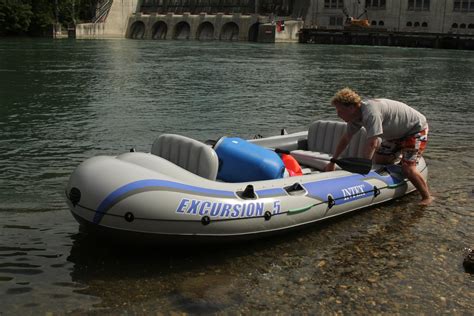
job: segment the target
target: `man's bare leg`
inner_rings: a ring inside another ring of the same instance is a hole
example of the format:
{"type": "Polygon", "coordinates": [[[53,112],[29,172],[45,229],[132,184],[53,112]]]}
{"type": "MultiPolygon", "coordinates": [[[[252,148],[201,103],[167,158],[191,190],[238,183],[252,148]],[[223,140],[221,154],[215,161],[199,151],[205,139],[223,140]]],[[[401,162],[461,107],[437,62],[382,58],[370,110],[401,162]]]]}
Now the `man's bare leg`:
{"type": "Polygon", "coordinates": [[[415,164],[412,165],[403,163],[402,170],[404,174],[408,179],[415,187],[419,192],[422,198],[419,205],[426,206],[432,203],[434,199],[429,190],[427,183],[421,174],[416,168],[415,164]]]}

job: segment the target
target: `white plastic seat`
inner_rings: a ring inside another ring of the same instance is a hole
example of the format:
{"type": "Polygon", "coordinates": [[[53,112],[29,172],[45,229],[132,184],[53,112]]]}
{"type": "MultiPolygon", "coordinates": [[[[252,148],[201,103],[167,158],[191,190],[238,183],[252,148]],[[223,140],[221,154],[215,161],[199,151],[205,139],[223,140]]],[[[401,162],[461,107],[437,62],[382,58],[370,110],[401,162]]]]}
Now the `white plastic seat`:
{"type": "Polygon", "coordinates": [[[217,175],[219,163],[216,152],[209,146],[196,140],[183,136],[175,134],[161,134],[155,141],[152,146],[151,153],[167,160],[193,173],[210,180],[215,180],[217,175]]]}

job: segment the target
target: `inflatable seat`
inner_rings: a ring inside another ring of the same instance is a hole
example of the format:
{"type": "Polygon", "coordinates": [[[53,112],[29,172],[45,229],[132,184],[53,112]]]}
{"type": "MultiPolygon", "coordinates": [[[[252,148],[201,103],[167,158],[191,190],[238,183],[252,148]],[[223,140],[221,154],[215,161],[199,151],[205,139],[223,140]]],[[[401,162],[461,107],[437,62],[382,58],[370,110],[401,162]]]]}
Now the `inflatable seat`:
{"type": "Polygon", "coordinates": [[[215,180],[217,175],[219,164],[218,158],[216,152],[209,146],[199,141],[183,136],[175,134],[161,134],[155,141],[152,146],[151,153],[167,160],[193,173],[210,180],[215,180]]]}
{"type": "MultiPolygon", "coordinates": [[[[292,156],[301,164],[322,170],[328,162],[327,160],[331,158],[337,147],[339,140],[346,131],[346,123],[331,121],[319,120],[314,122],[310,125],[308,133],[307,150],[296,150],[291,152],[292,156]]],[[[353,137],[348,146],[342,154],[340,158],[347,157],[363,157],[364,148],[367,138],[365,129],[361,128],[353,137]]]]}
{"type": "MultiPolygon", "coordinates": [[[[325,153],[332,155],[336,149],[338,143],[343,134],[346,132],[346,123],[340,122],[319,120],[312,123],[309,128],[308,135],[308,150],[311,151],[325,153]]],[[[353,137],[346,150],[342,153],[341,157],[362,157],[365,144],[367,138],[365,128],[361,128],[353,137]]]]}

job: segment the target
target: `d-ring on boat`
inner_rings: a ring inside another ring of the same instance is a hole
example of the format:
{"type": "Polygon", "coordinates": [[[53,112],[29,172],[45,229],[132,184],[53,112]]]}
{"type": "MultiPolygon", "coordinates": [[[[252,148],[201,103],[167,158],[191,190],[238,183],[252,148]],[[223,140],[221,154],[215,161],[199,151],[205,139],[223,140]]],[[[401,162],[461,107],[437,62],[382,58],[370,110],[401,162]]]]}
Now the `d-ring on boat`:
{"type": "MultiPolygon", "coordinates": [[[[150,152],[129,152],[115,156],[99,156],[88,159],[78,166],[72,174],[65,190],[68,205],[76,220],[87,229],[118,238],[148,240],[219,240],[251,238],[301,227],[308,224],[400,197],[416,189],[403,175],[399,165],[375,165],[364,171],[350,169],[322,172],[339,139],[346,127],[346,123],[320,120],[312,123],[307,131],[251,140],[229,137],[223,137],[211,145],[183,136],[172,134],[161,134],[153,144],[150,152]],[[278,148],[290,152],[290,157],[298,162],[298,170],[289,170],[279,155],[274,150],[278,148]]],[[[365,130],[361,129],[354,137],[342,157],[361,157],[366,137],[365,130]]],[[[417,167],[426,179],[428,172],[425,160],[421,158],[417,167]]]]}

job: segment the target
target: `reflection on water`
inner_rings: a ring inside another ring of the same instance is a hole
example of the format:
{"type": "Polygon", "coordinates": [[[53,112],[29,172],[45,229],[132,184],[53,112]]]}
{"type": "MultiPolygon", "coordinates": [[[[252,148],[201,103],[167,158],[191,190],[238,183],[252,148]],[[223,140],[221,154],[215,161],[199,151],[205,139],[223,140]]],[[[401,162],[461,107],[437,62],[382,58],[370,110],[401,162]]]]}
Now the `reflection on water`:
{"type": "Polygon", "coordinates": [[[59,312],[73,309],[79,306],[86,306],[91,302],[99,301],[86,295],[77,296],[77,290],[83,289],[86,285],[73,282],[68,275],[73,265],[66,260],[72,245],[71,238],[76,228],[67,218],[66,213],[59,211],[39,212],[32,212],[25,210],[18,213],[6,213],[2,215],[0,251],[0,287],[2,294],[2,310],[7,315],[11,315],[23,313],[32,313],[32,309],[39,312],[59,312]]]}
{"type": "Polygon", "coordinates": [[[473,181],[474,153],[471,144],[474,117],[468,100],[473,99],[474,64],[471,52],[393,48],[303,45],[259,45],[248,43],[153,42],[143,41],[57,41],[5,40],[0,42],[0,275],[0,295],[4,314],[78,313],[139,314],[159,312],[211,313],[215,312],[246,313],[265,311],[284,313],[372,313],[431,314],[445,313],[468,314],[474,307],[474,278],[462,267],[463,247],[473,247],[473,181]],[[270,135],[285,127],[291,132],[302,130],[315,118],[335,118],[335,113],[327,104],[334,91],[348,84],[365,95],[395,98],[413,105],[429,117],[431,137],[426,154],[430,173],[430,185],[437,199],[435,204],[424,209],[418,207],[416,194],[354,214],[311,226],[299,232],[238,244],[138,248],[132,245],[117,246],[80,233],[63,200],[63,191],[69,175],[78,163],[96,154],[117,154],[133,147],[146,152],[156,136],[164,132],[178,133],[204,140],[225,135],[251,137],[256,134],[270,135]]]}

